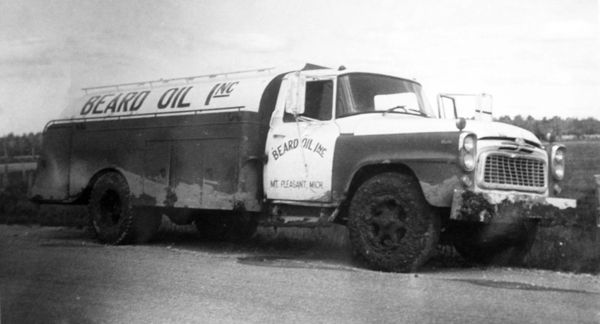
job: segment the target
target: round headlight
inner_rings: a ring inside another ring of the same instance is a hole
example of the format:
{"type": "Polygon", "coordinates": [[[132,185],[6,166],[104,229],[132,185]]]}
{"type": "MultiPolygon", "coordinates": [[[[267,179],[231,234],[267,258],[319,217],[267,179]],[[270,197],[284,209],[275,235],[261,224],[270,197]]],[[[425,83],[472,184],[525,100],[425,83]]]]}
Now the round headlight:
{"type": "Polygon", "coordinates": [[[470,136],[466,136],[464,140],[463,147],[467,152],[472,152],[475,148],[475,141],[474,137],[470,136]]]}
{"type": "Polygon", "coordinates": [[[474,156],[470,154],[466,154],[463,158],[463,162],[464,166],[467,171],[471,171],[474,169],[475,165],[475,160],[474,156]]]}
{"type": "Polygon", "coordinates": [[[557,163],[563,163],[564,161],[564,150],[558,150],[555,152],[554,161],[557,163]]]}
{"type": "Polygon", "coordinates": [[[466,172],[471,172],[475,169],[477,161],[476,162],[477,156],[477,139],[475,134],[469,133],[464,133],[460,135],[459,146],[459,160],[460,164],[466,172]]]}
{"type": "Polygon", "coordinates": [[[557,166],[554,171],[554,175],[557,180],[562,180],[564,177],[564,165],[560,165],[562,166],[557,166]]]}
{"type": "Polygon", "coordinates": [[[553,177],[557,180],[563,180],[565,173],[565,152],[564,147],[556,146],[552,148],[551,164],[553,177]]]}

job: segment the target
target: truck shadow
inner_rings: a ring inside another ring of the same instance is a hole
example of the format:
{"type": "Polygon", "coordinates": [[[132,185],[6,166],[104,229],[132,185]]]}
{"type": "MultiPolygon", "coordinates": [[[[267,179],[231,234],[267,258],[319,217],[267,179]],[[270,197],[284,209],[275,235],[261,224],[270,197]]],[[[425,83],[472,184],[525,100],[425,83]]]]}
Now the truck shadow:
{"type": "Polygon", "coordinates": [[[210,240],[202,237],[196,232],[193,226],[171,226],[167,228],[162,227],[156,238],[149,244],[160,246],[177,247],[175,248],[209,253],[238,255],[239,263],[263,266],[269,266],[319,268],[329,268],[352,267],[357,266],[353,263],[351,253],[343,234],[345,228],[332,229],[272,228],[259,227],[255,235],[248,240],[235,242],[210,240]]]}
{"type": "MultiPolygon", "coordinates": [[[[344,271],[355,271],[366,268],[353,259],[347,236],[347,229],[342,226],[334,226],[322,228],[285,228],[259,227],[255,235],[248,240],[241,242],[217,241],[201,237],[193,225],[180,226],[163,223],[162,227],[153,240],[144,246],[164,248],[206,253],[230,255],[236,257],[239,263],[251,266],[259,266],[283,268],[302,268],[344,271]]],[[[88,229],[59,227],[36,233],[40,239],[39,246],[47,248],[90,248],[107,247],[92,238],[88,229]]],[[[471,268],[475,266],[466,262],[450,247],[440,245],[429,262],[418,271],[423,273],[443,271],[454,268],[471,268]]]]}
{"type": "MultiPolygon", "coordinates": [[[[288,268],[305,268],[331,270],[353,271],[365,268],[353,259],[346,228],[338,225],[321,228],[283,228],[259,227],[256,234],[249,240],[242,242],[211,241],[200,237],[193,226],[176,226],[162,227],[156,238],[150,243],[151,245],[173,247],[180,249],[221,254],[238,254],[238,262],[246,265],[288,268]]],[[[419,272],[436,272],[444,269],[457,268],[469,268],[475,266],[464,261],[450,246],[440,246],[435,252],[431,260],[422,267],[419,272]]]]}

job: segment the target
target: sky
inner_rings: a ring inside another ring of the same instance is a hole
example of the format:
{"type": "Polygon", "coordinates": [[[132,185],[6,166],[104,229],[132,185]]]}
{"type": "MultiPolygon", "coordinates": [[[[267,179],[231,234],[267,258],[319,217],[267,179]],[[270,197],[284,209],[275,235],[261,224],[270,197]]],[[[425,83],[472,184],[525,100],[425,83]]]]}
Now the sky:
{"type": "Polygon", "coordinates": [[[600,0],[460,0],[379,1],[277,0],[161,1],[141,0],[95,1],[73,0],[2,0],[0,4],[0,134],[41,131],[48,121],[57,117],[69,102],[82,95],[82,87],[279,66],[301,66],[306,62],[333,67],[344,66],[354,69],[380,72],[418,80],[434,104],[437,92],[493,94],[494,115],[531,115],[537,118],[555,116],[600,119],[600,0]]]}

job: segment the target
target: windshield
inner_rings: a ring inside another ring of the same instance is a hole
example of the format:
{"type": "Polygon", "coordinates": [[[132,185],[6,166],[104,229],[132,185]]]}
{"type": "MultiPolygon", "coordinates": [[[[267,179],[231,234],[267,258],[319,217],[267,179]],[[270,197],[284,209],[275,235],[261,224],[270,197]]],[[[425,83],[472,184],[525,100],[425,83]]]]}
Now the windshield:
{"type": "Polygon", "coordinates": [[[361,113],[384,112],[426,116],[431,117],[435,116],[433,111],[422,95],[421,90],[421,86],[417,83],[407,80],[381,75],[362,73],[353,73],[340,76],[338,82],[336,112],[336,117],[342,117],[361,113]]]}

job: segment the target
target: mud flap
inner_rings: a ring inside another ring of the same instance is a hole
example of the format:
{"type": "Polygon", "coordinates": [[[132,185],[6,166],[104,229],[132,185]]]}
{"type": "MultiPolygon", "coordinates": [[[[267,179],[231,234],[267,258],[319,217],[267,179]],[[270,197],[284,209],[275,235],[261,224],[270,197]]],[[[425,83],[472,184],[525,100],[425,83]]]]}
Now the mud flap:
{"type": "Polygon", "coordinates": [[[508,223],[520,218],[538,219],[543,220],[556,218],[558,214],[562,210],[576,207],[576,200],[570,199],[547,197],[535,194],[514,193],[494,191],[486,192],[476,192],[465,190],[454,190],[451,212],[450,218],[454,220],[479,222],[486,223],[497,222],[508,223]]]}

